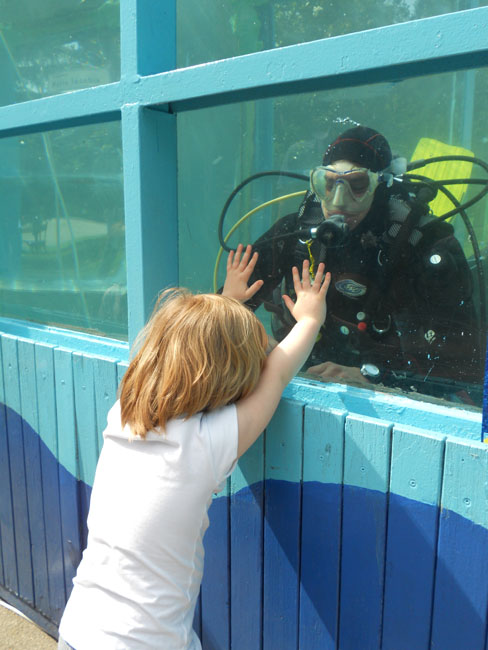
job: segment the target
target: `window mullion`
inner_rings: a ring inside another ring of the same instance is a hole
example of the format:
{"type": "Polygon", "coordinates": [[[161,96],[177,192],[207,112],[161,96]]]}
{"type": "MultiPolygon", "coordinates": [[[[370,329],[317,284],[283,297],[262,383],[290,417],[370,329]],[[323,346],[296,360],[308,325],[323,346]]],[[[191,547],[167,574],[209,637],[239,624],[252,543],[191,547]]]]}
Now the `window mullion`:
{"type": "Polygon", "coordinates": [[[124,170],[124,193],[126,237],[129,342],[131,343],[149,316],[158,294],[162,288],[178,284],[178,258],[176,172],[176,116],[143,108],[137,105],[127,105],[122,108],[122,130],[124,170]]]}

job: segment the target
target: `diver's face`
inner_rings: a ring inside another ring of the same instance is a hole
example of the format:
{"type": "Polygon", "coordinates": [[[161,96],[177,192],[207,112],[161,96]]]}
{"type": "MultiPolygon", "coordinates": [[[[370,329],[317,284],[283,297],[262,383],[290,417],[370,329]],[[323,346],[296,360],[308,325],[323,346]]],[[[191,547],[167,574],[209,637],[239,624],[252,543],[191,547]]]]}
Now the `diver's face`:
{"type": "Polygon", "coordinates": [[[356,176],[352,170],[360,169],[357,165],[349,161],[340,160],[326,167],[331,171],[329,180],[330,192],[326,200],[322,199],[321,204],[324,218],[327,219],[334,215],[340,214],[344,216],[344,221],[352,232],[363,220],[370,210],[374,196],[371,186],[364,179],[364,188],[361,184],[360,174],[356,176]],[[333,173],[337,171],[337,176],[333,173]]]}

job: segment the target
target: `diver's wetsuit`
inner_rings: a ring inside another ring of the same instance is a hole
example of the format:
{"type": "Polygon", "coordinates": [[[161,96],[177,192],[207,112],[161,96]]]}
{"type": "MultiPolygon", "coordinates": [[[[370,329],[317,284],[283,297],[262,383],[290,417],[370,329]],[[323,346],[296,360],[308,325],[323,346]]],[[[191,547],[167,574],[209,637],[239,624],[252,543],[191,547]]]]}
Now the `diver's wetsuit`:
{"type": "Polygon", "coordinates": [[[402,215],[409,210],[408,198],[395,184],[393,188],[378,188],[369,213],[351,233],[343,245],[327,247],[316,239],[309,246],[293,236],[279,236],[322,223],[323,217],[319,201],[309,192],[297,213],[283,217],[252,246],[260,255],[251,280],[264,279],[264,286],[247,304],[255,310],[262,302],[273,315],[274,336],[281,340],[289,330],[292,319],[280,299],[282,292],[293,296],[292,265],[301,269],[303,260],[313,258],[315,269],[321,261],[333,275],[327,299],[328,309],[326,321],[306,366],[329,361],[358,368],[365,363],[375,364],[380,370],[380,381],[386,385],[408,388],[416,383],[418,392],[437,395],[456,392],[447,380],[481,383],[479,330],[472,298],[473,284],[469,265],[450,225],[425,214],[417,227],[393,236],[400,228],[402,215]]]}

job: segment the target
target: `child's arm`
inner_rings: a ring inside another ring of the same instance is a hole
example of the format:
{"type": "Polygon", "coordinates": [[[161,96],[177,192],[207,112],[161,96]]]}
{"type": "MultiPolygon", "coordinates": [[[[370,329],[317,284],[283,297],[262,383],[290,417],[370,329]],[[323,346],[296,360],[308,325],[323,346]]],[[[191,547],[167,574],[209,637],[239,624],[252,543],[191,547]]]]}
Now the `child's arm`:
{"type": "Polygon", "coordinates": [[[268,424],[277,407],[283,391],[286,386],[299,370],[311,352],[317,336],[326,316],[326,296],[330,282],[330,273],[324,274],[324,263],[319,265],[313,286],[310,282],[309,262],[304,260],[301,281],[297,267],[293,268],[294,287],[297,298],[294,304],[289,296],[283,296],[286,305],[297,322],[291,331],[273,350],[267,359],[257,387],[252,393],[237,402],[238,432],[238,453],[239,457],[252,445],[268,424]]]}
{"type": "Polygon", "coordinates": [[[257,280],[248,288],[248,281],[255,267],[258,257],[257,251],[251,257],[252,245],[247,246],[243,255],[243,245],[239,244],[236,251],[230,251],[227,262],[227,274],[222,293],[222,295],[234,298],[244,303],[255,295],[265,282],[262,280],[257,280]]]}

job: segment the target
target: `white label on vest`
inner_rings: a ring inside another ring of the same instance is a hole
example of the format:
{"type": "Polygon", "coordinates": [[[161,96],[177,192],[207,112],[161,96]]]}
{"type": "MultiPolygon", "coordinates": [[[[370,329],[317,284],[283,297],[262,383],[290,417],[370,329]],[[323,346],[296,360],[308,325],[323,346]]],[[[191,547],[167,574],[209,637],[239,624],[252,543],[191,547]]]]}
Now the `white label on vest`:
{"type": "Polygon", "coordinates": [[[339,281],[335,283],[335,287],[339,292],[347,297],[352,298],[357,298],[365,295],[367,291],[367,287],[351,279],[345,279],[339,281]]]}

